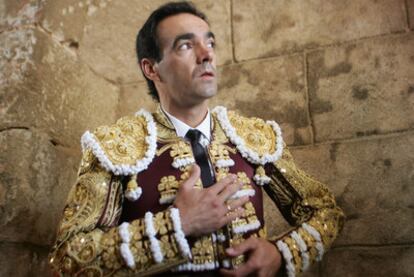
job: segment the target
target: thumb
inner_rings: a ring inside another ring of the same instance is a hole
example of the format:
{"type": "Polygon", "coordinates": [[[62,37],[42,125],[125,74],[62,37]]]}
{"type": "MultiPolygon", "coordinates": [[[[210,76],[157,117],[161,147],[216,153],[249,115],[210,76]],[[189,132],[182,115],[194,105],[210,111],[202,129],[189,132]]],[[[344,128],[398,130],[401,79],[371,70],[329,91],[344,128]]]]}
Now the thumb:
{"type": "Polygon", "coordinates": [[[184,189],[188,189],[193,187],[198,179],[200,178],[200,169],[198,165],[194,164],[191,169],[190,174],[190,175],[183,183],[180,187],[184,189]]]}
{"type": "Polygon", "coordinates": [[[226,253],[230,256],[238,256],[253,249],[254,249],[254,244],[252,240],[250,239],[248,239],[238,244],[226,249],[226,253]]]}

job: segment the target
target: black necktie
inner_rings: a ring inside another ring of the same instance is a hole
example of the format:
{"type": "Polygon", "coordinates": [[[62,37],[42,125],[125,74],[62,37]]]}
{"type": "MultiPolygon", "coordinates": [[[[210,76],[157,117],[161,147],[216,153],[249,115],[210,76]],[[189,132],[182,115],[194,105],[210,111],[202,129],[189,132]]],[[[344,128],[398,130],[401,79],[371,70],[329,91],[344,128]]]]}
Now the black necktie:
{"type": "Polygon", "coordinates": [[[202,134],[199,130],[194,129],[190,129],[186,134],[186,138],[190,140],[193,152],[194,157],[197,164],[200,168],[201,172],[201,178],[203,185],[203,187],[208,187],[214,184],[214,179],[211,172],[208,159],[208,156],[205,149],[200,143],[200,138],[202,134]]]}

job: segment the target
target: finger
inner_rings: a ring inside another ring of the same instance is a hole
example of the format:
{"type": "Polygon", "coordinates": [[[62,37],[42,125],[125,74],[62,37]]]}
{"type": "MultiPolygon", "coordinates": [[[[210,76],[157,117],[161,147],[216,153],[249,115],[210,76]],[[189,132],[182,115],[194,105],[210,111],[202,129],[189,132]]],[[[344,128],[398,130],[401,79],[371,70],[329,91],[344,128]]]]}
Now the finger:
{"type": "Polygon", "coordinates": [[[220,269],[220,273],[224,275],[225,276],[247,276],[252,273],[256,270],[253,266],[252,268],[248,262],[239,266],[235,269],[231,270],[224,269],[220,269]]]}
{"type": "Polygon", "coordinates": [[[221,226],[223,226],[230,223],[232,221],[236,219],[244,216],[245,215],[245,211],[244,209],[239,207],[239,208],[236,209],[230,212],[228,212],[222,217],[221,226]]]}
{"type": "Polygon", "coordinates": [[[225,177],[212,186],[207,189],[216,195],[218,194],[230,184],[234,182],[237,178],[234,174],[230,174],[225,177]]]}
{"type": "Polygon", "coordinates": [[[257,247],[257,242],[256,238],[250,237],[250,238],[238,244],[226,249],[226,253],[230,256],[235,257],[233,256],[238,256],[246,252],[253,250],[257,247]]]}
{"type": "Polygon", "coordinates": [[[180,189],[180,190],[185,189],[183,190],[192,188],[200,177],[200,169],[198,165],[194,164],[191,169],[189,177],[181,184],[180,189]]]}
{"type": "Polygon", "coordinates": [[[248,196],[244,196],[238,199],[232,200],[228,200],[226,203],[228,207],[229,207],[231,211],[235,210],[241,207],[250,200],[248,196]]]}
{"type": "Polygon", "coordinates": [[[220,275],[225,276],[236,276],[235,274],[235,270],[233,269],[234,270],[224,269],[220,269],[220,275]]]}
{"type": "Polygon", "coordinates": [[[236,181],[231,184],[227,185],[219,194],[219,196],[222,201],[226,201],[228,199],[235,193],[243,186],[243,183],[239,182],[240,181],[236,181]]]}

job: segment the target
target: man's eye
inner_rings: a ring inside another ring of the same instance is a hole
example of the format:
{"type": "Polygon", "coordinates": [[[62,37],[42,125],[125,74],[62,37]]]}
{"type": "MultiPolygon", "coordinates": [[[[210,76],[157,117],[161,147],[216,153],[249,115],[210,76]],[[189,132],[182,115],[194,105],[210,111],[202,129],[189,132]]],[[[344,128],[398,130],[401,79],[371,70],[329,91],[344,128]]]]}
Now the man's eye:
{"type": "Polygon", "coordinates": [[[211,48],[215,48],[216,45],[215,41],[211,41],[207,43],[207,47],[211,48]]]}
{"type": "Polygon", "coordinates": [[[191,47],[190,43],[184,43],[180,45],[179,45],[178,49],[181,50],[187,50],[191,48],[191,47]]]}

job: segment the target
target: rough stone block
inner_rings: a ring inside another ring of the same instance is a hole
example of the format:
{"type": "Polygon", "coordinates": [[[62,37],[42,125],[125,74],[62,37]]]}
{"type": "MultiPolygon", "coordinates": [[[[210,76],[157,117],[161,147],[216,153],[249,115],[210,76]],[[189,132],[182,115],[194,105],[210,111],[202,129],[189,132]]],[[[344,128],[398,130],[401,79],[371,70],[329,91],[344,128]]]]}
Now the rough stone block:
{"type": "Polygon", "coordinates": [[[356,0],[340,1],[293,1],[285,0],[281,1],[265,0],[254,1],[244,0],[233,1],[233,25],[236,60],[245,60],[260,57],[267,57],[289,52],[347,41],[365,37],[401,31],[406,27],[404,5],[404,0],[379,0],[360,1],[356,0]]]}
{"type": "Polygon", "coordinates": [[[115,120],[119,94],[118,88],[96,75],[85,65],[80,62],[73,54],[42,31],[30,29],[21,29],[11,32],[5,32],[0,35],[0,51],[7,54],[7,56],[0,55],[0,65],[4,66],[0,74],[0,96],[2,100],[0,106],[0,128],[5,128],[19,126],[34,126],[48,133],[57,143],[68,146],[78,145],[80,137],[85,130],[94,128],[99,125],[111,123],[115,120]]]}
{"type": "Polygon", "coordinates": [[[58,223],[61,217],[64,204],[69,190],[75,181],[77,167],[80,159],[80,151],[73,152],[67,149],[54,146],[47,135],[30,130],[22,129],[11,129],[0,132],[0,227],[0,240],[11,242],[27,242],[39,245],[51,245],[54,240],[58,223]]]}
{"type": "Polygon", "coordinates": [[[309,71],[309,91],[311,115],[315,126],[315,140],[320,141],[356,137],[374,134],[385,133],[414,128],[414,34],[406,34],[368,40],[354,44],[312,52],[308,57],[309,71]]]}
{"type": "Polygon", "coordinates": [[[412,276],[414,271],[414,266],[412,262],[414,259],[414,248],[411,246],[401,246],[397,247],[367,247],[336,249],[333,250],[325,256],[323,263],[323,276],[335,276],[339,277],[344,276],[361,277],[372,276],[385,277],[392,276],[405,277],[412,276]]]}
{"type": "Polygon", "coordinates": [[[406,1],[408,12],[408,19],[409,27],[410,29],[414,29],[414,2],[409,0],[406,1]]]}
{"type": "MultiPolygon", "coordinates": [[[[47,0],[44,9],[43,25],[62,41],[67,41],[71,45],[77,46],[80,57],[98,73],[113,81],[121,83],[144,80],[139,69],[135,52],[135,41],[137,33],[151,12],[166,1],[159,0],[153,1],[112,1],[108,0],[88,1],[80,1],[76,3],[70,0],[60,1],[47,0]]],[[[193,1],[210,19],[213,32],[215,32],[219,45],[217,54],[220,65],[232,61],[232,54],[230,18],[230,1],[205,1],[197,0],[193,1]]]]}
{"type": "Polygon", "coordinates": [[[337,197],[338,204],[344,211],[347,218],[344,228],[335,245],[378,245],[410,242],[414,240],[414,216],[413,209],[414,189],[412,185],[414,181],[414,136],[412,132],[402,135],[343,143],[323,144],[316,146],[291,149],[300,167],[329,186],[337,197]]]}
{"type": "Polygon", "coordinates": [[[0,32],[6,30],[18,27],[25,25],[33,24],[38,21],[38,14],[41,6],[39,1],[27,0],[0,0],[0,32]]]}
{"type": "Polygon", "coordinates": [[[309,123],[307,115],[307,104],[304,83],[305,78],[304,73],[303,57],[299,55],[294,56],[282,57],[268,60],[252,61],[234,65],[223,66],[220,71],[219,93],[217,97],[213,98],[211,102],[211,106],[218,105],[223,105],[229,108],[239,110],[243,115],[259,117],[268,120],[272,119],[279,123],[282,129],[284,139],[289,144],[293,144],[297,145],[309,143],[311,139],[309,123]]]}
{"type": "Polygon", "coordinates": [[[39,14],[41,26],[49,32],[60,42],[67,42],[67,46],[71,46],[75,50],[79,48],[79,43],[83,37],[85,29],[84,28],[91,10],[94,6],[91,1],[84,1],[62,0],[57,1],[51,0],[44,0],[39,14]]]}
{"type": "Polygon", "coordinates": [[[25,276],[51,276],[47,260],[47,250],[37,247],[28,245],[11,243],[0,243],[0,276],[14,276],[18,277],[25,276]]]}
{"type": "Polygon", "coordinates": [[[121,86],[119,107],[118,110],[118,117],[129,115],[133,115],[136,112],[142,108],[148,111],[155,111],[157,103],[152,98],[148,93],[148,89],[145,82],[141,82],[139,83],[135,83],[121,86]]]}

